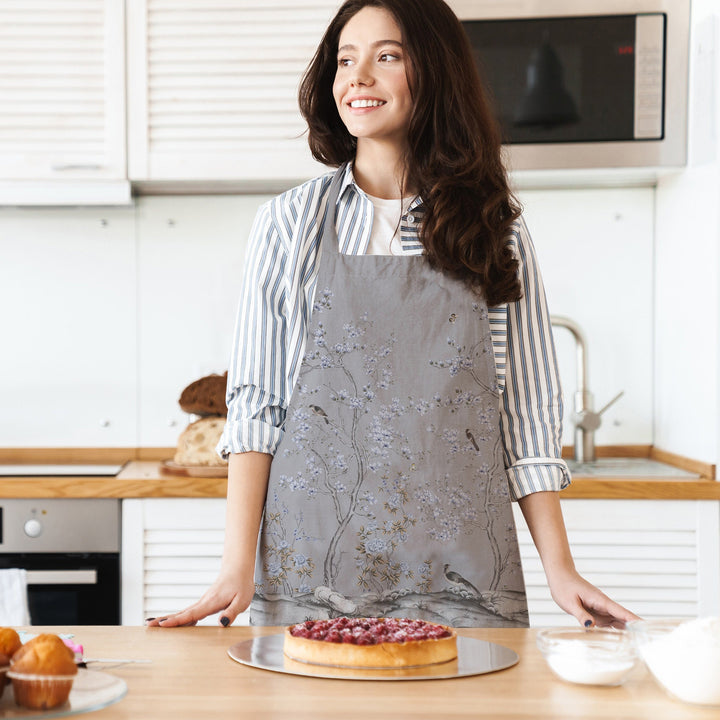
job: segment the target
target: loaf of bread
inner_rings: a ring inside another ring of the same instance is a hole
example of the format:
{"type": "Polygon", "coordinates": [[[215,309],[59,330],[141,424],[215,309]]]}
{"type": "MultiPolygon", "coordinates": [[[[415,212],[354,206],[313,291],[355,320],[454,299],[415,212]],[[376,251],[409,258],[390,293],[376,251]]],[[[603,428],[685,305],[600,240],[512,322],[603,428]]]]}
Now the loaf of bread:
{"type": "Polygon", "coordinates": [[[211,374],[193,382],[182,391],[179,401],[179,405],[184,412],[202,416],[214,415],[219,416],[227,416],[227,409],[225,399],[227,379],[227,371],[223,375],[211,374]]]}
{"type": "Polygon", "coordinates": [[[178,465],[191,466],[220,466],[227,465],[227,461],[218,455],[215,449],[221,437],[225,422],[225,417],[210,416],[202,418],[190,424],[180,435],[173,462],[178,465]]]}

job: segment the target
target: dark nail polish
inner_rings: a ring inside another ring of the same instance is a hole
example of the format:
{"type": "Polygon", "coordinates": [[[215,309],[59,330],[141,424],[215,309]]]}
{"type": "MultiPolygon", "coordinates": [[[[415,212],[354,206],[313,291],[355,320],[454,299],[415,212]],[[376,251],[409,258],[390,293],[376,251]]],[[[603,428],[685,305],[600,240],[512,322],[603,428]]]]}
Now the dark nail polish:
{"type": "Polygon", "coordinates": [[[145,622],[150,622],[156,619],[155,617],[150,617],[145,619],[145,622]]]}
{"type": "Polygon", "coordinates": [[[228,617],[223,616],[220,621],[223,626],[226,627],[229,625],[230,621],[228,617]]]}
{"type": "Polygon", "coordinates": [[[593,623],[591,619],[590,621],[589,619],[585,621],[584,626],[587,628],[591,627],[593,623]]]}

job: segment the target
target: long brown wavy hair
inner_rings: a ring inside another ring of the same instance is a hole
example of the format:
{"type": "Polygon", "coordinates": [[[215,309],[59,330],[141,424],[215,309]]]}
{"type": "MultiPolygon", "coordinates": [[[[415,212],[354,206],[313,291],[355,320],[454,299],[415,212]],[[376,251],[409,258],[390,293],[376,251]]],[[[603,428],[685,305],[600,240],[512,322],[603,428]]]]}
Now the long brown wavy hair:
{"type": "Polygon", "coordinates": [[[419,233],[429,264],[468,282],[491,306],[521,298],[518,263],[508,244],[508,232],[522,210],[510,191],[501,155],[501,134],[471,52],[469,41],[457,17],[443,0],[346,0],[332,20],[302,80],[299,91],[299,107],[309,127],[308,140],[313,157],[327,165],[336,167],[354,158],[357,140],[351,136],[340,118],[333,97],[332,88],[337,66],[337,52],[340,33],[349,19],[366,6],[382,8],[392,13],[401,31],[404,50],[412,68],[408,81],[414,102],[408,129],[403,186],[418,190],[426,209],[419,233]]]}

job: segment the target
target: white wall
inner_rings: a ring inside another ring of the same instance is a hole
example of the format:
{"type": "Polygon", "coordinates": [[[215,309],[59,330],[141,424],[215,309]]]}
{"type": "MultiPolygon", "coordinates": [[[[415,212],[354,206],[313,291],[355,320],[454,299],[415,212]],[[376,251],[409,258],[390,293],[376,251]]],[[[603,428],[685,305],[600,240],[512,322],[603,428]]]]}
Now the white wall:
{"type": "Polygon", "coordinates": [[[657,190],[655,345],[656,364],[655,389],[657,400],[654,431],[657,444],[667,450],[716,464],[720,462],[720,296],[718,292],[720,277],[720,86],[720,17],[716,0],[694,0],[692,8],[689,129],[690,135],[688,168],[684,172],[662,179],[657,190]]]}
{"type": "MultiPolygon", "coordinates": [[[[119,209],[0,209],[0,298],[3,350],[0,354],[0,446],[173,446],[188,420],[176,404],[183,386],[208,372],[222,372],[227,366],[247,236],[256,210],[265,196],[140,197],[134,207],[119,209]]],[[[652,443],[652,285],[653,189],[524,191],[521,196],[546,280],[552,313],[571,315],[585,327],[590,345],[590,382],[599,406],[623,388],[627,395],[611,410],[597,436],[598,443],[652,443]],[[626,312],[634,322],[618,321],[626,312]]],[[[574,348],[566,331],[557,332],[559,358],[569,411],[575,386],[574,348]]],[[[566,443],[572,443],[570,422],[566,423],[566,443]]]]}

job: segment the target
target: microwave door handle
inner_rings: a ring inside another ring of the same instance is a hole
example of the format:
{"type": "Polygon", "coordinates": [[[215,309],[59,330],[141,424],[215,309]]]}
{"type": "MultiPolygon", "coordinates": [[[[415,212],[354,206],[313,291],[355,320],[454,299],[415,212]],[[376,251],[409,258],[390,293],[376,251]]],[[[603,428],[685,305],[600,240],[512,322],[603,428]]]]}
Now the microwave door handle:
{"type": "Polygon", "coordinates": [[[26,580],[28,585],[93,585],[97,584],[97,570],[26,570],[26,580]]]}

